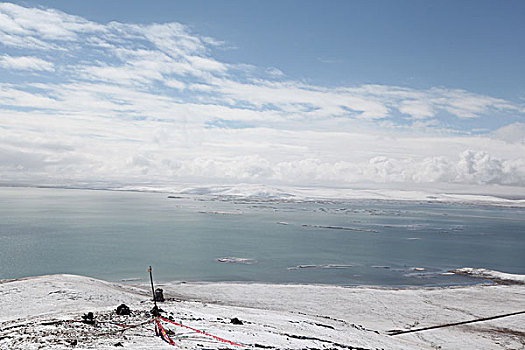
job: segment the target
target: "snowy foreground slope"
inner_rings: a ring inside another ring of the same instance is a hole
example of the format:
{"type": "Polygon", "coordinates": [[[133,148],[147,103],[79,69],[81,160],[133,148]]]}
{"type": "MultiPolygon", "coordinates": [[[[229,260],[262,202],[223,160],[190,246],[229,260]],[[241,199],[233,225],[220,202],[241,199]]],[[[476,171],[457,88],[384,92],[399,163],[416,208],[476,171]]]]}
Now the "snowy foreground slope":
{"type": "MultiPolygon", "coordinates": [[[[173,283],[161,285],[169,301],[160,304],[166,315],[183,324],[244,345],[249,348],[308,349],[318,348],[357,349],[523,349],[525,345],[525,313],[486,321],[392,336],[387,334],[389,330],[419,328],[525,311],[525,285],[517,282],[512,284],[481,285],[464,287],[391,289],[368,287],[355,287],[349,288],[332,286],[213,283],[173,283]],[[230,323],[232,318],[241,319],[242,325],[230,323]]],[[[152,319],[148,312],[152,307],[148,286],[135,286],[106,282],[86,277],[69,275],[53,275],[21,279],[0,281],[0,349],[113,349],[122,347],[126,349],[216,349],[236,347],[177,326],[165,324],[174,333],[175,346],[171,346],[155,335],[152,322],[130,329],[117,326],[114,322],[136,326],[152,319]],[[117,316],[114,309],[122,303],[128,304],[133,313],[129,316],[117,316]],[[83,314],[92,311],[97,321],[95,326],[72,321],[80,321],[83,314]]]]}

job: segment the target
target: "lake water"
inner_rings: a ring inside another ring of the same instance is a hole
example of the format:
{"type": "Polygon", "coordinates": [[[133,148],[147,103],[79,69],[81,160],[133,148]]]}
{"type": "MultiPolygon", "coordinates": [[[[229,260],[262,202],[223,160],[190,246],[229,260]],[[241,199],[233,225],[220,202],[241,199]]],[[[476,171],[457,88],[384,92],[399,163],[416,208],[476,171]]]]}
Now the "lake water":
{"type": "Polygon", "coordinates": [[[253,281],[279,283],[324,283],[344,285],[448,285],[476,282],[470,277],[442,274],[448,270],[463,267],[480,267],[512,273],[525,274],[525,209],[518,208],[419,202],[369,200],[298,202],[201,197],[168,198],[168,194],[152,193],[5,187],[0,189],[0,279],[59,273],[79,274],[115,281],[126,279],[148,279],[146,268],[151,264],[157,281],[253,281]],[[236,263],[217,261],[227,257],[250,259],[236,263]]]}

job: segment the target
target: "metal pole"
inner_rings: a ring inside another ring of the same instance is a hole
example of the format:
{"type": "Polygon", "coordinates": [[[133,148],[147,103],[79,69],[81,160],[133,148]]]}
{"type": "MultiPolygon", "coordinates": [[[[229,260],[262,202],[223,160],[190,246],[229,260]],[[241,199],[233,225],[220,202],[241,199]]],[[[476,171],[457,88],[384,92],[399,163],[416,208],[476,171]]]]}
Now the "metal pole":
{"type": "Polygon", "coordinates": [[[150,265],[148,271],[150,275],[150,279],[152,291],[153,299],[155,305],[155,309],[157,309],[156,299],[154,289],[154,287],[152,275],[152,268],[150,265]]]}

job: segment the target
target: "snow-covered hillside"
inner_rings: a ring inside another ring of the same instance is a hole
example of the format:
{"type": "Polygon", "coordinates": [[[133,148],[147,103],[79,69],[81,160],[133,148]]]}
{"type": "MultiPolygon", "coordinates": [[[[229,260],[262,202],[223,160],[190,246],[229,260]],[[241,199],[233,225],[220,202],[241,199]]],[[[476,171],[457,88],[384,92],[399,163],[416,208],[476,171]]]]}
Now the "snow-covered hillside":
{"type": "MultiPolygon", "coordinates": [[[[244,345],[249,348],[294,349],[330,348],[355,349],[522,349],[525,344],[525,313],[487,321],[393,336],[389,335],[388,330],[419,328],[511,313],[525,310],[525,286],[521,284],[456,287],[392,289],[365,287],[348,288],[332,286],[211,283],[171,283],[161,285],[168,300],[160,305],[166,315],[183,324],[244,345]],[[233,318],[241,319],[242,325],[230,323],[233,318]]],[[[167,324],[166,328],[174,332],[175,348],[155,335],[149,311],[153,306],[149,292],[149,286],[135,286],[106,282],[86,277],[67,275],[54,275],[4,281],[0,282],[0,349],[113,349],[121,346],[126,349],[214,349],[235,347],[187,329],[167,324]],[[133,310],[131,316],[116,316],[115,309],[123,302],[133,310]],[[92,311],[98,323],[90,325],[79,322],[82,315],[92,311]],[[140,325],[134,328],[124,328],[113,323],[140,325]]]]}

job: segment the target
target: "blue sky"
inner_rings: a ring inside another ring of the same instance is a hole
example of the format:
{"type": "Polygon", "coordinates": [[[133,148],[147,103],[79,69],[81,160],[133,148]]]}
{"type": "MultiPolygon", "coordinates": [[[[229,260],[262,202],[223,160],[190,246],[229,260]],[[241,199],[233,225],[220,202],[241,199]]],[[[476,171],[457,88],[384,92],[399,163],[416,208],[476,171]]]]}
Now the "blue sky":
{"type": "Polygon", "coordinates": [[[167,185],[180,182],[241,183],[336,186],[413,186],[426,187],[468,185],[485,192],[491,186],[525,187],[525,42],[525,3],[518,1],[329,1],[147,1],[24,1],[0,4],[0,173],[5,183],[98,184],[102,183],[167,185]]]}
{"type": "Polygon", "coordinates": [[[277,66],[292,79],[330,86],[349,85],[368,83],[396,85],[425,88],[437,86],[466,89],[470,91],[504,98],[521,99],[525,96],[525,44],[525,3],[520,1],[256,1],[88,1],[60,1],[18,2],[24,4],[41,4],[100,22],[118,21],[148,24],[176,21],[187,25],[197,33],[217,38],[226,42],[226,47],[235,48],[218,50],[214,53],[218,59],[233,63],[242,62],[260,66],[277,66]]]}

